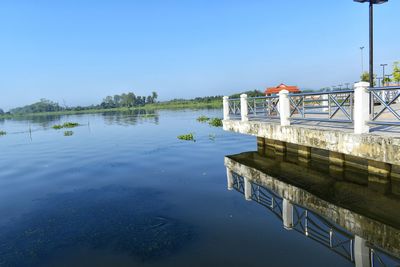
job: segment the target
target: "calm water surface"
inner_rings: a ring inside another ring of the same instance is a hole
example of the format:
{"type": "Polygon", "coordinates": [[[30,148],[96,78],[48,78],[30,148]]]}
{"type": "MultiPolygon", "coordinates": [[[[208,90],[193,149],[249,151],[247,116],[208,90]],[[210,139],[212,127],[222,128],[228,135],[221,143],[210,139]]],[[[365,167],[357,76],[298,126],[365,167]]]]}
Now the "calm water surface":
{"type": "Polygon", "coordinates": [[[159,111],[149,116],[121,113],[50,117],[38,117],[25,119],[0,121],[0,129],[9,133],[0,139],[0,266],[354,266],[333,252],[305,237],[283,229],[281,221],[256,203],[244,201],[242,195],[227,190],[224,156],[256,149],[256,138],[226,132],[197,122],[196,118],[201,115],[222,117],[220,110],[197,111],[159,111]],[[84,125],[73,129],[73,136],[65,137],[62,130],[54,130],[50,126],[68,121],[78,122],[84,125]],[[195,132],[197,142],[179,141],[176,135],[195,132]]]}

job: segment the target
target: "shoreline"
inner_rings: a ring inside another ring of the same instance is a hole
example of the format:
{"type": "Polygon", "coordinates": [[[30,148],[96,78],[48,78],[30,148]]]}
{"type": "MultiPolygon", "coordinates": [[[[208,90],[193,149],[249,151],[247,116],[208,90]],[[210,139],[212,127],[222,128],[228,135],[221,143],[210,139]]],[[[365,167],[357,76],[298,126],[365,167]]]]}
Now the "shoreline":
{"type": "Polygon", "coordinates": [[[200,108],[198,109],[213,108],[222,108],[222,100],[220,101],[219,100],[205,103],[175,103],[163,103],[151,104],[139,107],[133,107],[129,108],[125,107],[121,108],[99,109],[75,110],[71,110],[48,112],[27,113],[15,114],[6,114],[0,115],[0,119],[10,119],[31,116],[56,116],[69,115],[90,114],[112,112],[124,112],[138,110],[171,110],[188,109],[186,108],[193,109],[200,108]]]}

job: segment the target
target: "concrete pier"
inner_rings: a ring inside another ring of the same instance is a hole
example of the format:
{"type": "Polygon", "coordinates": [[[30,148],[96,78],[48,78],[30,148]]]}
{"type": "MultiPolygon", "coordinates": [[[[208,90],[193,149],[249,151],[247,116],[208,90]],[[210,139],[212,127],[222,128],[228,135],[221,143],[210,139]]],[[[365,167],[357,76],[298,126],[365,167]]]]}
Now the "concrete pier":
{"type": "Polygon", "coordinates": [[[272,122],[249,121],[227,120],[223,120],[223,130],[255,136],[281,142],[286,142],[298,145],[317,148],[364,158],[371,160],[378,161],[391,164],[400,165],[400,137],[394,137],[386,135],[364,134],[356,134],[351,131],[341,130],[335,130],[319,127],[290,125],[292,126],[281,126],[280,124],[272,122]]]}

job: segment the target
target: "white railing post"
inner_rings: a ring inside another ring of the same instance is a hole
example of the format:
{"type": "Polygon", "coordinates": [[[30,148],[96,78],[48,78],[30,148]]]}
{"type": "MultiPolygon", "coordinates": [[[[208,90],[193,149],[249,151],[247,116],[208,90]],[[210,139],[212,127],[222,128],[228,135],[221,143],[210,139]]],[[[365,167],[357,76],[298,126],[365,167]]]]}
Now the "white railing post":
{"type": "Polygon", "coordinates": [[[233,183],[234,185],[232,173],[230,169],[228,168],[226,168],[227,176],[227,186],[228,190],[233,190],[233,183]]]}
{"type": "Polygon", "coordinates": [[[369,267],[371,266],[371,262],[370,255],[371,251],[367,246],[366,244],[366,240],[365,240],[360,237],[356,235],[354,239],[354,255],[355,267],[369,267]]]}
{"type": "Polygon", "coordinates": [[[368,82],[360,82],[355,84],[354,93],[354,134],[360,134],[369,133],[369,127],[368,122],[370,118],[369,110],[370,108],[370,94],[368,90],[369,86],[370,86],[368,82]]]}
{"type": "Polygon", "coordinates": [[[293,229],[294,225],[293,210],[293,204],[290,203],[287,199],[283,199],[282,206],[282,215],[283,225],[286,230],[289,230],[293,229]]]}
{"type": "Polygon", "coordinates": [[[325,107],[321,110],[323,110],[323,112],[328,112],[329,110],[329,100],[328,102],[329,95],[327,94],[323,94],[322,96],[323,102],[322,100],[322,105],[325,107]]]}
{"type": "Polygon", "coordinates": [[[240,95],[241,112],[241,120],[244,121],[248,121],[248,105],[247,94],[244,94],[240,95]]]}
{"type": "Polygon", "coordinates": [[[279,93],[279,106],[280,118],[281,126],[289,126],[290,124],[290,119],[289,121],[290,115],[290,106],[289,95],[289,91],[285,90],[281,90],[279,93]]]}
{"type": "Polygon", "coordinates": [[[228,120],[230,119],[229,114],[229,98],[228,96],[224,96],[223,99],[223,118],[224,120],[228,120]]]}

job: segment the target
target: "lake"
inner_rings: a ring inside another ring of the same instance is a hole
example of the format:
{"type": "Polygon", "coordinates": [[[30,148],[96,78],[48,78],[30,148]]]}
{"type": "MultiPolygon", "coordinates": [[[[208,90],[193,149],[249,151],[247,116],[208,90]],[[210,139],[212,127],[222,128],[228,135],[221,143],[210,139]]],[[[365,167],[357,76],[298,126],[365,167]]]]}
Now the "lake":
{"type": "Polygon", "coordinates": [[[5,130],[8,134],[0,137],[0,266],[354,266],[354,263],[323,245],[301,234],[286,230],[282,225],[282,220],[255,201],[245,201],[243,195],[227,189],[227,172],[224,162],[225,156],[257,150],[256,138],[227,132],[196,121],[198,116],[222,117],[222,110],[192,110],[170,111],[164,110],[146,114],[128,113],[112,113],[84,115],[31,117],[0,121],[0,130],[5,130]],[[74,131],[72,136],[64,136],[64,130],[54,130],[52,125],[68,122],[79,122],[81,126],[68,130],[74,131]],[[177,135],[195,133],[196,142],[178,140],[177,135]]]}

